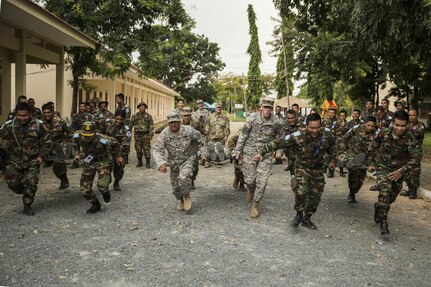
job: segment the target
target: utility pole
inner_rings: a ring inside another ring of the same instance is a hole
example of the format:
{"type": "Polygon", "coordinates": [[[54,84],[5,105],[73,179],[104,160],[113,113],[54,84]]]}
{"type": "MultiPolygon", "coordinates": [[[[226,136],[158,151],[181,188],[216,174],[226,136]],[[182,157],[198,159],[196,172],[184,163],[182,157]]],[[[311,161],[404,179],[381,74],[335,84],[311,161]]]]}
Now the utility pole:
{"type": "Polygon", "coordinates": [[[283,32],[283,25],[281,22],[281,39],[283,51],[284,70],[284,75],[286,83],[286,87],[287,99],[288,109],[290,109],[290,105],[289,92],[290,94],[289,88],[288,75],[286,61],[286,52],[284,43],[283,32]]]}

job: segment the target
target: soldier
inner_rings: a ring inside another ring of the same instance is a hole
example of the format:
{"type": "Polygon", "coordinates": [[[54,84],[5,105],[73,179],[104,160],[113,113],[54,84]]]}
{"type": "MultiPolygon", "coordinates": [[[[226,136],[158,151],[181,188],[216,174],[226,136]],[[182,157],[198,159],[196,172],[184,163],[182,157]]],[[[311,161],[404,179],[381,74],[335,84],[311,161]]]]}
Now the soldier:
{"type": "MultiPolygon", "coordinates": [[[[421,165],[420,161],[418,165],[415,169],[410,170],[408,174],[404,178],[408,186],[408,190],[399,194],[405,196],[409,196],[409,199],[417,199],[417,190],[419,187],[420,183],[421,165]]],[[[418,114],[416,109],[411,109],[408,114],[409,116],[409,122],[408,129],[415,137],[418,141],[420,146],[422,146],[424,138],[425,130],[425,125],[418,121],[418,114]]]]}
{"type": "MultiPolygon", "coordinates": [[[[182,110],[182,125],[186,126],[190,126],[199,131],[200,124],[199,120],[198,120],[192,116],[192,109],[189,107],[184,107],[182,110]]],[[[197,175],[199,171],[199,162],[200,154],[198,154],[198,156],[193,166],[192,185],[192,190],[196,189],[195,188],[194,182],[196,179],[197,175]]],[[[197,147],[196,148],[196,152],[198,152],[197,147]]]]}
{"type": "Polygon", "coordinates": [[[61,117],[61,116],[60,112],[56,111],[55,108],[55,104],[51,101],[46,103],[52,106],[52,110],[54,111],[54,115],[60,117],[61,117]]]}
{"type": "MultiPolygon", "coordinates": [[[[94,119],[93,115],[89,112],[87,112],[87,105],[89,108],[89,103],[88,105],[84,102],[80,102],[79,104],[79,108],[78,112],[72,115],[71,130],[74,133],[79,132],[82,128],[83,123],[87,121],[93,121],[94,119]]],[[[79,163],[75,161],[74,161],[71,167],[72,169],[77,168],[79,167],[79,163]]]]}
{"type": "MultiPolygon", "coordinates": [[[[342,138],[344,135],[349,129],[348,124],[346,120],[347,116],[347,112],[345,110],[341,110],[339,113],[337,122],[335,122],[331,129],[331,130],[333,137],[336,141],[342,138]]],[[[340,175],[341,177],[345,177],[344,169],[342,164],[338,163],[338,166],[340,170],[340,175]]],[[[334,175],[334,169],[333,171],[332,169],[332,174],[328,175],[328,177],[333,177],[334,175]]],[[[331,172],[331,169],[329,169],[328,174],[331,172]]]]}
{"type": "MultiPolygon", "coordinates": [[[[210,115],[206,123],[205,130],[207,137],[207,153],[209,158],[214,162],[218,159],[222,162],[224,161],[227,153],[224,148],[224,145],[227,141],[228,137],[230,134],[230,123],[228,118],[222,112],[222,104],[216,104],[216,111],[210,115]]],[[[209,162],[207,162],[205,167],[209,167],[209,162]]]]}
{"type": "Polygon", "coordinates": [[[361,188],[365,179],[367,170],[365,165],[369,165],[374,155],[374,153],[371,147],[377,134],[379,131],[376,127],[376,118],[373,116],[368,116],[367,121],[363,124],[354,126],[337,142],[338,152],[338,158],[343,162],[353,159],[356,156],[361,153],[366,153],[366,160],[363,166],[348,167],[348,178],[349,194],[347,199],[348,203],[355,203],[357,202],[355,197],[361,188]]]}
{"type": "Polygon", "coordinates": [[[192,206],[190,195],[192,184],[193,165],[197,158],[197,149],[201,152],[203,159],[206,160],[206,156],[202,153],[204,144],[202,140],[201,135],[198,131],[191,127],[181,125],[179,112],[174,111],[169,113],[167,117],[168,127],[163,130],[152,147],[152,151],[153,157],[160,172],[166,173],[168,165],[170,168],[170,179],[174,195],[180,202],[176,210],[183,211],[190,211],[192,206]],[[164,152],[166,148],[168,155],[167,162],[164,158],[164,152]]]}
{"type": "MultiPolygon", "coordinates": [[[[238,189],[242,191],[245,191],[245,183],[244,174],[242,170],[242,154],[239,154],[238,159],[232,160],[234,159],[231,159],[231,163],[233,160],[234,166],[234,171],[235,179],[234,177],[233,187],[234,189],[238,189]]],[[[234,135],[230,137],[226,144],[226,146],[231,154],[234,150],[237,144],[239,137],[241,133],[241,130],[238,130],[234,135]]]]}
{"type": "Polygon", "coordinates": [[[393,112],[389,110],[389,100],[384,98],[384,99],[381,100],[381,103],[380,103],[384,110],[384,117],[387,121],[391,122],[394,115],[394,113],[393,112]]]}
{"type": "Polygon", "coordinates": [[[205,136],[205,128],[206,122],[210,114],[208,110],[206,109],[204,109],[204,105],[203,100],[199,99],[197,102],[198,109],[194,112],[193,116],[198,120],[200,124],[198,129],[203,137],[204,143],[206,140],[204,136],[205,136]]]}
{"type": "Polygon", "coordinates": [[[177,102],[176,107],[177,108],[173,109],[181,115],[182,110],[184,106],[184,100],[180,99],[177,102]]]}
{"type": "Polygon", "coordinates": [[[377,126],[379,129],[383,129],[388,128],[392,121],[392,116],[391,116],[386,113],[385,112],[384,107],[380,106],[378,106],[375,111],[375,115],[377,122],[377,126]]]}
{"type": "Polygon", "coordinates": [[[282,108],[280,107],[282,106],[276,106],[274,110],[274,114],[279,120],[283,122],[284,125],[284,117],[281,113],[282,108]]]}
{"type": "Polygon", "coordinates": [[[135,113],[132,117],[130,121],[130,131],[134,128],[135,140],[135,148],[138,160],[136,167],[143,167],[142,157],[145,156],[146,164],[146,168],[151,168],[150,160],[151,156],[151,141],[154,134],[154,125],[153,120],[151,115],[146,112],[148,105],[144,102],[142,102],[137,105],[139,112],[135,113]]]}
{"type": "MultiPolygon", "coordinates": [[[[286,121],[283,127],[284,129],[284,137],[285,137],[292,134],[297,131],[305,128],[305,126],[303,122],[298,121],[295,111],[291,109],[287,111],[286,116],[286,121]]],[[[294,174],[294,163],[296,159],[296,155],[294,151],[291,149],[280,149],[283,150],[285,154],[288,159],[288,166],[283,170],[288,171],[290,171],[291,176],[295,175],[294,174]]]]}
{"type": "Polygon", "coordinates": [[[35,213],[31,208],[35,195],[39,178],[39,168],[42,161],[42,155],[45,145],[50,145],[50,141],[48,132],[40,120],[31,118],[31,107],[26,103],[21,102],[16,105],[15,112],[15,117],[11,120],[7,121],[0,129],[0,139],[6,140],[6,149],[8,152],[6,160],[7,169],[5,174],[5,178],[9,188],[15,193],[23,195],[22,199],[24,206],[23,213],[27,215],[34,215],[35,213]]]}
{"type": "Polygon", "coordinates": [[[107,107],[109,103],[105,100],[103,100],[99,102],[98,105],[99,112],[102,119],[102,122],[107,119],[112,119],[114,118],[114,114],[110,111],[109,111],[107,107]]]}
{"type": "Polygon", "coordinates": [[[80,190],[83,197],[92,205],[86,212],[88,214],[93,214],[100,211],[101,207],[100,203],[92,189],[93,183],[96,173],[98,173],[97,185],[99,192],[101,192],[105,203],[109,203],[111,200],[111,196],[109,190],[109,184],[111,181],[111,166],[114,159],[119,166],[124,166],[124,160],[120,153],[118,142],[113,138],[97,133],[96,122],[83,122],[83,129],[73,135],[74,145],[74,161],[79,162],[81,159],[81,148],[82,150],[82,156],[84,163],[80,183],[80,190]]]}
{"type": "Polygon", "coordinates": [[[394,103],[397,111],[405,111],[407,107],[407,104],[405,100],[399,100],[401,101],[397,101],[394,103]]]}
{"type": "MultiPolygon", "coordinates": [[[[303,226],[313,230],[318,228],[309,218],[315,213],[320,202],[324,189],[325,182],[323,173],[324,159],[325,154],[329,154],[331,158],[328,166],[335,167],[334,160],[336,153],[335,142],[331,134],[330,130],[326,128],[322,129],[320,115],[316,113],[307,116],[306,121],[306,129],[298,131],[285,137],[281,142],[280,146],[294,149],[297,155],[294,167],[295,168],[294,175],[291,180],[291,185],[292,189],[295,194],[295,200],[294,209],[298,212],[291,222],[291,226],[298,227],[301,222],[303,226]]],[[[278,146],[273,142],[269,142],[261,148],[261,156],[263,156],[278,146]]]]}
{"type": "Polygon", "coordinates": [[[297,116],[297,120],[302,123],[304,123],[305,119],[305,118],[301,113],[299,107],[299,105],[295,103],[293,105],[292,103],[292,108],[295,112],[297,116]]]}
{"type": "Polygon", "coordinates": [[[98,130],[100,130],[102,123],[104,120],[104,118],[100,111],[100,110],[98,107],[98,99],[97,97],[93,97],[89,102],[90,108],[89,114],[93,115],[92,116],[92,122],[93,120],[96,124],[98,130]]]}
{"type": "Polygon", "coordinates": [[[35,100],[33,98],[29,98],[27,102],[31,108],[32,116],[32,118],[36,118],[37,119],[42,120],[42,113],[40,109],[36,107],[35,106],[35,100]]]}
{"type": "MultiPolygon", "coordinates": [[[[362,124],[364,122],[361,119],[361,114],[360,110],[356,109],[354,109],[352,113],[352,119],[348,122],[348,126],[350,130],[351,129],[355,126],[362,124]]],[[[368,117],[367,118],[368,120],[368,117]]]]}
{"type": "Polygon", "coordinates": [[[124,97],[125,97],[123,93],[120,93],[116,95],[116,102],[117,104],[116,111],[120,109],[120,110],[124,110],[126,115],[125,122],[125,124],[130,126],[130,122],[131,112],[129,108],[125,103],[124,97]]]}
{"type": "Polygon", "coordinates": [[[365,122],[367,120],[368,116],[374,115],[375,111],[374,107],[374,103],[373,100],[370,99],[366,101],[366,110],[362,113],[361,118],[362,121],[365,122]]]}
{"type": "Polygon", "coordinates": [[[274,100],[270,99],[261,99],[261,111],[253,113],[247,117],[246,122],[242,128],[236,147],[232,155],[237,160],[242,153],[243,157],[243,172],[247,189],[246,202],[252,202],[251,218],[255,218],[259,216],[258,206],[264,194],[268,179],[272,171],[272,153],[264,156],[258,159],[254,158],[265,143],[272,140],[279,140],[283,135],[283,128],[282,124],[272,113],[274,100]]]}
{"type": "MultiPolygon", "coordinates": [[[[16,113],[16,109],[12,109],[9,113],[7,118],[8,122],[9,120],[13,120],[15,117],[16,113]]],[[[22,95],[20,95],[19,97],[18,95],[17,103],[27,103],[27,99],[26,96],[22,95]]]]}
{"type": "MultiPolygon", "coordinates": [[[[102,133],[110,137],[115,138],[119,145],[120,155],[123,159],[127,157],[130,151],[131,136],[131,132],[128,126],[124,124],[125,120],[125,112],[122,110],[117,110],[114,116],[114,119],[107,119],[103,122],[101,130],[102,133]]],[[[121,189],[119,183],[123,177],[124,173],[124,165],[121,165],[114,161],[112,166],[114,178],[114,185],[113,183],[114,190],[120,191],[121,189]]]]}
{"type": "Polygon", "coordinates": [[[59,190],[63,190],[69,187],[69,181],[67,177],[67,170],[65,160],[69,156],[65,152],[67,149],[67,144],[69,140],[70,131],[65,121],[60,117],[54,115],[54,111],[51,104],[45,104],[42,106],[43,118],[43,124],[49,132],[51,141],[51,146],[48,148],[47,153],[48,158],[45,159],[46,162],[51,161],[52,163],[54,175],[61,180],[59,190]]]}
{"type": "MultiPolygon", "coordinates": [[[[331,130],[335,123],[337,122],[336,109],[332,108],[330,108],[328,114],[328,118],[324,119],[322,122],[322,127],[331,130]]],[[[326,156],[325,157],[325,165],[327,168],[327,177],[330,178],[334,177],[335,165],[334,168],[331,168],[327,165],[329,165],[329,155],[328,155],[326,156]]]]}

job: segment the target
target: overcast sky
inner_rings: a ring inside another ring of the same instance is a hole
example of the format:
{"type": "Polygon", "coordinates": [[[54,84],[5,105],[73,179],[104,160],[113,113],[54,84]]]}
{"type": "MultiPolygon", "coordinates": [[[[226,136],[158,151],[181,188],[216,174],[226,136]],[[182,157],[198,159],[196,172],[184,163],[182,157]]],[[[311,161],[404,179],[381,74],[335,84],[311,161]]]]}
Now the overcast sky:
{"type": "Polygon", "coordinates": [[[248,25],[247,8],[248,4],[252,4],[257,18],[258,33],[262,58],[262,62],[260,66],[262,73],[275,73],[276,69],[276,58],[268,56],[268,51],[272,48],[265,43],[272,40],[272,32],[274,27],[274,23],[270,17],[277,17],[278,14],[274,7],[272,0],[183,0],[184,7],[191,17],[195,18],[196,24],[195,32],[207,36],[211,42],[219,43],[220,51],[220,56],[226,65],[224,72],[231,72],[235,74],[247,74],[249,57],[246,53],[250,40],[250,36],[248,32],[249,23],[248,25]]]}

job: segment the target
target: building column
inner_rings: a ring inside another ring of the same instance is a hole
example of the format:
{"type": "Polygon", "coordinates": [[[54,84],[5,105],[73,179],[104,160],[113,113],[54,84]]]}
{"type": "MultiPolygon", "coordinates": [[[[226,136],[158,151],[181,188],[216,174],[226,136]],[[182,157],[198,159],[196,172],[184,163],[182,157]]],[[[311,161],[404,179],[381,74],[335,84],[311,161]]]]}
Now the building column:
{"type": "Polygon", "coordinates": [[[115,98],[116,92],[116,78],[114,78],[111,82],[111,89],[110,94],[109,101],[111,105],[112,110],[115,114],[116,106],[115,98]]]}
{"type": "Polygon", "coordinates": [[[12,91],[11,82],[11,63],[10,63],[8,58],[6,57],[2,57],[2,65],[3,69],[1,77],[2,77],[1,98],[1,109],[2,107],[0,118],[0,122],[3,123],[7,120],[7,117],[9,112],[12,108],[11,95],[12,91]]]}
{"type": "Polygon", "coordinates": [[[60,63],[56,65],[56,101],[55,105],[57,110],[59,111],[62,116],[65,116],[64,104],[64,49],[65,48],[61,47],[60,54],[60,63]]]}
{"type": "Polygon", "coordinates": [[[20,95],[26,95],[26,58],[25,31],[16,29],[16,35],[20,40],[20,49],[19,51],[15,53],[15,99],[20,95]]]}

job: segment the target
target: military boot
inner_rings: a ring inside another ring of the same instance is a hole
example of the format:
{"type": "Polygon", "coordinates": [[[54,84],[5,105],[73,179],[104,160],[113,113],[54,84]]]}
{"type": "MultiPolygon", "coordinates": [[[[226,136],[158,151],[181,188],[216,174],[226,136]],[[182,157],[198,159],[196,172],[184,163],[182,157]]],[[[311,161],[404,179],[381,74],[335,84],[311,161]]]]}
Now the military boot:
{"type": "Polygon", "coordinates": [[[124,158],[124,164],[127,165],[128,163],[128,155],[125,155],[124,158]]]}
{"type": "Polygon", "coordinates": [[[245,191],[246,190],[245,185],[243,181],[240,181],[239,186],[238,190],[239,189],[241,191],[245,191]]]}
{"type": "Polygon", "coordinates": [[[250,216],[252,218],[257,218],[259,215],[260,214],[258,208],[259,203],[254,201],[252,204],[252,206],[250,216]]]}
{"type": "Polygon", "coordinates": [[[375,210],[374,215],[374,219],[376,223],[380,223],[381,221],[379,213],[379,209],[377,203],[375,203],[374,208],[375,210]]]}
{"type": "Polygon", "coordinates": [[[103,192],[102,195],[105,203],[109,203],[111,200],[111,196],[109,191],[105,191],[107,192],[103,192]]]}
{"type": "Polygon", "coordinates": [[[79,163],[75,161],[72,163],[71,169],[74,169],[79,168],[79,163]]]}
{"type": "Polygon", "coordinates": [[[184,210],[186,211],[190,211],[192,207],[192,203],[191,199],[190,194],[184,194],[183,196],[184,210]]]}
{"type": "Polygon", "coordinates": [[[121,191],[121,188],[119,184],[119,180],[114,180],[114,185],[113,183],[114,190],[119,191],[121,191]]]}
{"type": "Polygon", "coordinates": [[[417,197],[417,188],[411,188],[410,194],[409,195],[409,199],[416,199],[417,197]]]}
{"type": "Polygon", "coordinates": [[[274,165],[278,165],[283,163],[282,159],[280,158],[276,158],[274,162],[274,165]]]}
{"type": "Polygon", "coordinates": [[[309,229],[317,229],[317,226],[311,221],[310,216],[304,216],[302,222],[302,224],[301,225],[308,228],[309,229]]]}
{"type": "Polygon", "coordinates": [[[59,188],[59,190],[63,190],[69,187],[69,181],[66,174],[65,174],[60,177],[61,182],[59,188]]]}
{"type": "Polygon", "coordinates": [[[246,196],[246,202],[251,202],[253,200],[254,196],[254,192],[249,190],[248,189],[246,196]]]}
{"type": "Polygon", "coordinates": [[[303,212],[299,212],[299,210],[296,215],[290,223],[290,225],[294,227],[298,227],[301,222],[302,224],[303,218],[303,212]]]}
{"type": "Polygon", "coordinates": [[[93,214],[97,212],[101,211],[101,206],[99,201],[97,199],[97,201],[93,203],[93,205],[85,212],[88,214],[93,214]]]}
{"type": "Polygon", "coordinates": [[[386,235],[390,234],[388,227],[388,225],[386,220],[381,220],[380,225],[380,229],[381,235],[386,235]]]}
{"type": "Polygon", "coordinates": [[[191,189],[194,190],[196,189],[194,182],[194,180],[192,180],[191,185],[191,189]]]}
{"type": "Polygon", "coordinates": [[[151,158],[145,158],[146,160],[146,168],[149,169],[151,168],[150,159],[151,158]]]}
{"type": "Polygon", "coordinates": [[[341,177],[345,177],[346,176],[343,168],[341,166],[340,169],[340,175],[341,177]]]}
{"type": "Polygon", "coordinates": [[[327,177],[329,178],[333,178],[334,176],[334,170],[329,168],[328,167],[327,177]]]}
{"type": "Polygon", "coordinates": [[[399,195],[402,196],[410,196],[411,189],[409,188],[408,190],[400,192],[399,195]]]}
{"type": "Polygon", "coordinates": [[[138,157],[138,162],[136,166],[137,167],[142,167],[143,166],[142,157],[138,157]]]}
{"type": "Polygon", "coordinates": [[[23,214],[31,216],[35,215],[35,213],[32,209],[30,204],[24,204],[23,214]]]}
{"type": "Polygon", "coordinates": [[[237,189],[239,184],[239,181],[237,177],[235,176],[233,183],[233,185],[232,185],[234,189],[237,189]]]}
{"type": "Polygon", "coordinates": [[[350,192],[348,196],[347,201],[349,203],[355,203],[357,202],[355,198],[355,193],[351,192],[350,192]]]}

